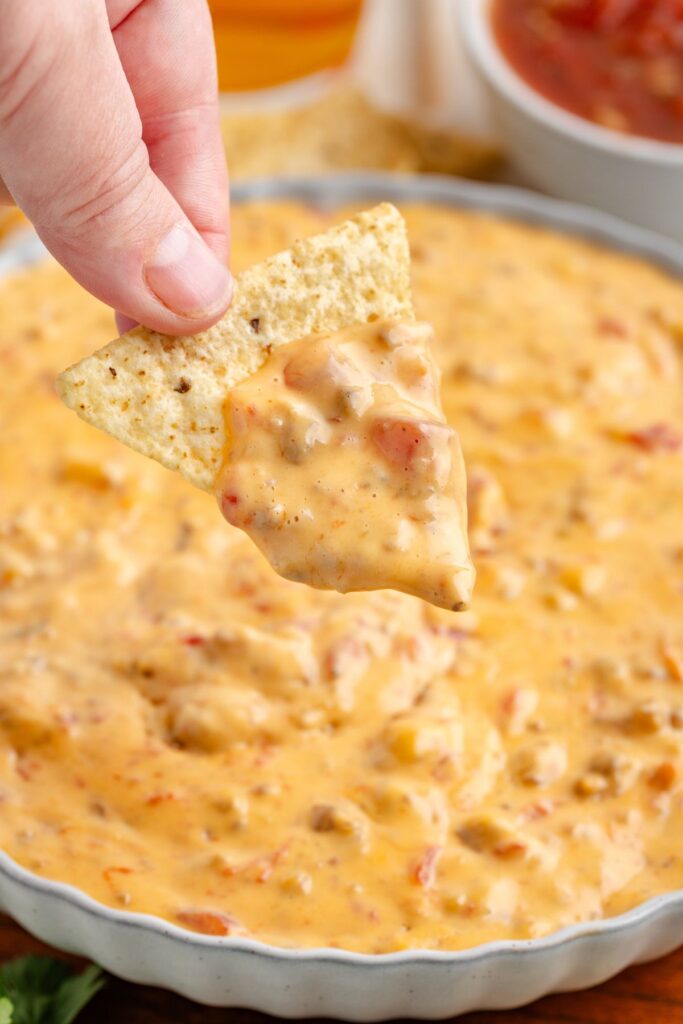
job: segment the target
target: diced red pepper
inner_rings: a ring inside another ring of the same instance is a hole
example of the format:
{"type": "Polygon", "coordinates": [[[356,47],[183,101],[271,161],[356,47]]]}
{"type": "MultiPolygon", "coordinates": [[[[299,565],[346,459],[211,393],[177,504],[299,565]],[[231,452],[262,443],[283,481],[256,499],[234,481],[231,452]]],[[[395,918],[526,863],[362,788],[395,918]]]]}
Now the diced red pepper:
{"type": "Polygon", "coordinates": [[[523,811],[523,816],[526,821],[535,821],[549,816],[555,808],[555,801],[548,799],[541,799],[526,806],[523,811]]]}
{"type": "Polygon", "coordinates": [[[283,845],[268,855],[259,859],[256,863],[256,880],[260,883],[268,882],[276,867],[285,860],[288,854],[288,843],[283,845]]]}
{"type": "Polygon", "coordinates": [[[112,880],[111,876],[115,874],[129,875],[135,873],[133,868],[122,866],[112,866],[103,870],[102,875],[106,882],[111,882],[112,880]]]}
{"type": "Polygon", "coordinates": [[[202,911],[188,911],[177,912],[177,920],[185,927],[204,934],[215,936],[227,936],[243,930],[235,918],[225,913],[202,911]]]}
{"type": "Polygon", "coordinates": [[[224,491],[220,496],[219,502],[222,514],[230,524],[236,525],[238,517],[237,512],[237,507],[240,503],[240,499],[238,495],[230,491],[224,491]]]}
{"type": "Polygon", "coordinates": [[[683,435],[666,423],[658,423],[623,435],[625,440],[648,452],[667,451],[673,452],[683,448],[683,435]]]}
{"type": "Polygon", "coordinates": [[[597,328],[600,333],[616,337],[625,337],[629,334],[626,326],[620,321],[612,317],[601,317],[597,324],[597,328]]]}
{"type": "Polygon", "coordinates": [[[145,800],[148,806],[156,806],[162,803],[172,802],[178,800],[178,795],[170,791],[166,791],[153,794],[145,800]]]}
{"type": "Polygon", "coordinates": [[[255,858],[240,866],[228,864],[221,868],[221,874],[228,878],[240,874],[244,874],[251,877],[255,881],[262,884],[269,880],[277,866],[285,860],[288,854],[289,843],[285,843],[272,852],[255,858]]]}
{"type": "Polygon", "coordinates": [[[526,853],[527,847],[525,843],[521,841],[509,840],[498,843],[493,849],[493,854],[500,859],[511,859],[520,857],[526,853]]]}
{"type": "Polygon", "coordinates": [[[432,845],[427,848],[424,854],[414,867],[413,872],[414,881],[424,889],[428,889],[432,888],[436,880],[436,876],[439,859],[442,853],[442,847],[438,845],[432,845]]]}

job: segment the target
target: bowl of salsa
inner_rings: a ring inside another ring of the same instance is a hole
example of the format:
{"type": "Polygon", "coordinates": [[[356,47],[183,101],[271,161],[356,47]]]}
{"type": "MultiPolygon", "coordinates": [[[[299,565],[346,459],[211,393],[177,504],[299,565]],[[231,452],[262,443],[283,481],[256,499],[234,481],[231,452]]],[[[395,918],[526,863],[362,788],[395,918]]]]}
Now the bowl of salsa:
{"type": "Polygon", "coordinates": [[[462,20],[468,49],[487,86],[499,127],[512,159],[529,183],[560,197],[588,203],[683,241],[683,0],[462,0],[462,20]]]}

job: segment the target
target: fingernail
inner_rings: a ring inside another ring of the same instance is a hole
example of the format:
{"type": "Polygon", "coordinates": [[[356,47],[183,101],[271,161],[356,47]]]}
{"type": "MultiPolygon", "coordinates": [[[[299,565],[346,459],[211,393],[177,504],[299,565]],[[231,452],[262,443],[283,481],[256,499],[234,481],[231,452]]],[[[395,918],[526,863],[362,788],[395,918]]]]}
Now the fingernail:
{"type": "Polygon", "coordinates": [[[181,316],[192,318],[203,317],[228,305],[232,287],[232,279],[228,270],[211,251],[204,241],[184,224],[180,223],[173,226],[160,242],[153,257],[147,262],[144,271],[148,286],[165,306],[181,316]]]}

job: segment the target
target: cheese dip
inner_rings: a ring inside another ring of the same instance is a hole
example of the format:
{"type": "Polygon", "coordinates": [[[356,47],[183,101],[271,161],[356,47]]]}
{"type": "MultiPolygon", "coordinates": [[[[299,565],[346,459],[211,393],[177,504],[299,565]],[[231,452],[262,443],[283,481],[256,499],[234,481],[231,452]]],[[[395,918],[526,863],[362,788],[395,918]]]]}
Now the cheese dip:
{"type": "MultiPolygon", "coordinates": [[[[224,522],[214,500],[72,417],[52,392],[55,372],[113,335],[112,316],[49,262],[0,285],[0,847],[40,877],[72,883],[111,907],[146,912],[208,934],[246,934],[287,947],[336,946],[376,953],[407,948],[458,949],[491,940],[542,936],[568,924],[612,915],[683,884],[683,295],[680,285],[638,261],[541,230],[437,206],[404,207],[411,240],[417,317],[432,323],[446,419],[460,435],[469,475],[469,535],[478,574],[471,610],[455,614],[394,590],[340,595],[277,577],[250,540],[224,522]]],[[[341,218],[294,203],[237,205],[233,215],[236,271],[341,218]]]]}
{"type": "Polygon", "coordinates": [[[221,508],[229,522],[247,531],[280,575],[314,586],[342,591],[394,588],[452,610],[463,610],[470,602],[473,574],[467,543],[466,482],[458,435],[445,421],[439,398],[440,374],[431,354],[432,331],[428,324],[389,322],[353,326],[330,336],[315,336],[275,348],[263,368],[231,391],[227,401],[228,456],[216,488],[221,508]]]}

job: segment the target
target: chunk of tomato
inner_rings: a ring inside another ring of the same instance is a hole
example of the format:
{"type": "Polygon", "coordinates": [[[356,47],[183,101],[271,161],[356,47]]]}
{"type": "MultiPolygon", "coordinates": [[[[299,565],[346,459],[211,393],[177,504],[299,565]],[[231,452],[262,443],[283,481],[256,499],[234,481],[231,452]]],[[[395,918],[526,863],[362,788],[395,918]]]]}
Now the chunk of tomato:
{"type": "Polygon", "coordinates": [[[380,419],[375,422],[371,431],[372,441],[388,461],[399,468],[408,470],[417,459],[433,460],[436,454],[437,448],[448,436],[448,426],[414,420],[392,419],[380,419]]]}
{"type": "Polygon", "coordinates": [[[204,911],[187,910],[178,912],[177,919],[184,927],[204,934],[216,936],[225,936],[243,932],[243,930],[237,921],[229,915],[224,913],[204,911]]]}

